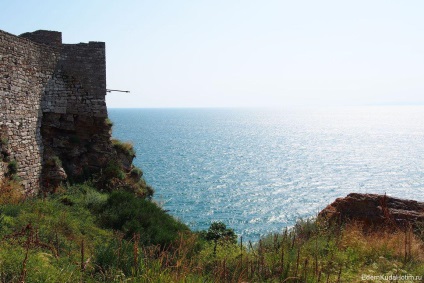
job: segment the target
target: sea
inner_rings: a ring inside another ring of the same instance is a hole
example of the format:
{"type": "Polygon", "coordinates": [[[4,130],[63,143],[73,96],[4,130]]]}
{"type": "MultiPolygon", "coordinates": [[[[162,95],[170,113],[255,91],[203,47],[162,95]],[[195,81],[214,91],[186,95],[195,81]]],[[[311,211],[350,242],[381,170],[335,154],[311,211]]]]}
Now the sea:
{"type": "Polygon", "coordinates": [[[155,190],[154,200],[164,209],[194,230],[206,230],[213,221],[222,221],[245,240],[256,241],[262,236],[272,233],[278,233],[294,225],[297,220],[315,217],[320,210],[339,197],[343,197],[352,192],[385,194],[397,197],[424,201],[424,106],[362,106],[358,107],[340,107],[265,109],[202,108],[192,109],[108,109],[109,116],[113,123],[113,137],[132,142],[137,153],[134,164],[143,170],[145,179],[155,190]]]}

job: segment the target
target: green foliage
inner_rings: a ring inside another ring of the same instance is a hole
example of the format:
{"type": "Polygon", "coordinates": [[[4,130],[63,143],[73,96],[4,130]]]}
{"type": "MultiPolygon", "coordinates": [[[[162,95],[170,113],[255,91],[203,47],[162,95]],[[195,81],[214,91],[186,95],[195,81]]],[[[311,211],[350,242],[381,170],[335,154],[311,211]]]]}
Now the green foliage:
{"type": "Polygon", "coordinates": [[[95,265],[104,273],[108,271],[113,271],[113,273],[122,273],[126,276],[130,276],[142,273],[142,268],[141,263],[143,259],[143,255],[138,251],[138,243],[130,241],[125,240],[118,236],[111,241],[105,244],[99,245],[95,251],[95,265]]]}
{"type": "Polygon", "coordinates": [[[142,170],[135,166],[132,167],[134,168],[132,168],[130,173],[131,177],[135,178],[136,179],[142,178],[143,174],[142,170]]]}
{"type": "Polygon", "coordinates": [[[213,254],[216,255],[218,244],[226,246],[226,245],[231,244],[236,244],[237,242],[237,236],[232,229],[227,228],[225,224],[222,222],[213,222],[210,226],[208,230],[200,232],[201,237],[205,239],[207,241],[213,241],[214,245],[213,246],[213,254]]]}
{"type": "Polygon", "coordinates": [[[112,127],[113,126],[113,122],[108,118],[106,118],[105,121],[105,125],[109,126],[107,127],[112,127]]]}
{"type": "Polygon", "coordinates": [[[5,204],[15,204],[21,202],[24,198],[25,197],[23,193],[22,186],[19,181],[20,181],[20,178],[15,174],[11,176],[7,176],[7,173],[6,175],[8,178],[0,182],[0,205],[5,204]]]}
{"type": "Polygon", "coordinates": [[[52,166],[58,167],[62,167],[62,162],[59,157],[55,155],[56,156],[52,156],[47,162],[47,164],[48,164],[52,166]]]}
{"type": "Polygon", "coordinates": [[[45,199],[36,198],[15,204],[7,204],[1,206],[2,221],[0,227],[0,266],[1,282],[17,282],[21,280],[24,262],[26,267],[25,282],[79,282],[81,278],[78,264],[81,260],[81,246],[83,241],[86,255],[93,254],[95,246],[111,237],[111,232],[99,228],[96,224],[96,218],[87,207],[94,202],[87,199],[88,194],[94,194],[92,187],[85,190],[73,187],[66,193],[55,195],[45,199]],[[69,201],[64,203],[64,198],[69,201]],[[69,205],[70,201],[74,205],[69,205]]]}
{"type": "Polygon", "coordinates": [[[164,246],[168,245],[177,238],[179,232],[186,231],[189,229],[184,225],[165,212],[154,203],[148,200],[138,198],[133,194],[122,191],[111,192],[110,197],[101,210],[99,218],[103,227],[119,230],[125,232],[126,238],[130,238],[135,234],[139,234],[141,243],[145,245],[153,244],[154,245],[158,244],[164,246]]]}
{"type": "Polygon", "coordinates": [[[234,231],[221,222],[212,223],[209,229],[198,234],[191,233],[186,226],[175,220],[152,202],[123,191],[104,193],[95,190],[89,183],[68,186],[59,193],[43,198],[36,198],[0,205],[0,282],[198,282],[352,282],[361,281],[360,274],[379,275],[424,275],[424,246],[420,230],[394,231],[390,233],[363,233],[361,226],[352,223],[339,227],[318,222],[312,219],[299,221],[292,229],[265,237],[255,244],[250,243],[243,245],[237,243],[234,231]]]}
{"type": "Polygon", "coordinates": [[[0,148],[4,146],[7,146],[9,141],[8,140],[8,139],[3,137],[1,138],[0,139],[0,148]]]}
{"type": "Polygon", "coordinates": [[[208,241],[223,241],[227,242],[236,243],[237,241],[237,235],[235,234],[233,229],[227,228],[225,224],[222,222],[213,222],[210,226],[208,230],[202,233],[202,236],[208,241]]]}
{"type": "Polygon", "coordinates": [[[133,193],[137,196],[143,198],[151,199],[154,193],[154,189],[148,185],[146,183],[144,179],[142,178],[130,178],[125,180],[127,181],[122,185],[122,189],[123,189],[128,192],[133,193]]]}
{"type": "Polygon", "coordinates": [[[0,276],[1,282],[20,282],[24,278],[26,282],[78,282],[78,275],[79,271],[77,266],[67,259],[65,258],[57,260],[51,255],[41,250],[33,249],[29,250],[27,260],[25,260],[26,249],[23,247],[12,245],[8,243],[0,243],[0,276]],[[22,267],[25,261],[25,273],[23,276],[22,267]]]}
{"type": "Polygon", "coordinates": [[[12,160],[8,163],[7,170],[8,170],[7,173],[8,176],[12,176],[16,174],[17,174],[18,169],[18,165],[16,160],[12,160]]]}
{"type": "Polygon", "coordinates": [[[135,151],[133,145],[129,142],[123,142],[119,140],[115,139],[112,139],[112,144],[114,148],[118,151],[122,152],[127,155],[131,157],[135,157],[135,151]]]}
{"type": "Polygon", "coordinates": [[[125,174],[121,166],[117,163],[113,161],[108,164],[108,166],[104,169],[103,174],[103,178],[106,180],[110,180],[116,178],[120,180],[126,179],[125,178],[125,174]]]}

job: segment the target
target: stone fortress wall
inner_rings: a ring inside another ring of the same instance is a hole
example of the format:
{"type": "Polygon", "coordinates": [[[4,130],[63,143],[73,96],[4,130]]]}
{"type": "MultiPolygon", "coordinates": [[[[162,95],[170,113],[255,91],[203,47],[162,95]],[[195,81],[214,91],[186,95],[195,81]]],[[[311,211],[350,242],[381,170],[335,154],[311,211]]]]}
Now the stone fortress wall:
{"type": "Polygon", "coordinates": [[[105,101],[106,85],[105,45],[102,41],[76,44],[62,44],[61,33],[52,31],[37,31],[16,36],[0,30],[0,180],[4,179],[11,161],[17,161],[17,174],[26,193],[31,194],[39,191],[39,189],[66,178],[77,179],[87,174],[98,170],[107,163],[111,153],[110,126],[107,122],[107,110],[105,101]]]}

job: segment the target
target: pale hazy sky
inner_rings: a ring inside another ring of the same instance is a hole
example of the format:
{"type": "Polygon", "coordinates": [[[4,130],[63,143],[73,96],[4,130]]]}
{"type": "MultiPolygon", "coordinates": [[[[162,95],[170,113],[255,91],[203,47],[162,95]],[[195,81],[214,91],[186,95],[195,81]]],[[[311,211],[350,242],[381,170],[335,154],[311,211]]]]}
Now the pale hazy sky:
{"type": "Polygon", "coordinates": [[[418,0],[293,1],[275,0],[241,1],[200,0],[100,1],[81,0],[75,1],[46,1],[0,0],[0,29],[15,34],[42,29],[62,31],[65,44],[92,41],[105,41],[107,52],[107,88],[130,90],[131,94],[109,93],[106,100],[109,107],[236,107],[314,105],[401,104],[424,104],[424,1],[418,0]]]}

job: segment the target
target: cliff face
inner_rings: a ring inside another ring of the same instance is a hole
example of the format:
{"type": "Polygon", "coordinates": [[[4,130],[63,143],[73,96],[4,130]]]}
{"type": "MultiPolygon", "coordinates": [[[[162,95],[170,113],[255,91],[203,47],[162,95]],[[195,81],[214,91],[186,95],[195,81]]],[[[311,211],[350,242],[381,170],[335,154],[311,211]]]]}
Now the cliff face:
{"type": "Polygon", "coordinates": [[[400,199],[384,195],[351,193],[344,198],[338,198],[319,213],[319,217],[332,221],[355,221],[363,223],[366,227],[373,228],[396,227],[403,228],[411,226],[424,225],[424,203],[411,200],[400,199]]]}
{"type": "Polygon", "coordinates": [[[13,162],[17,165],[16,172],[26,193],[31,194],[43,188],[51,188],[67,178],[71,180],[83,180],[106,167],[110,161],[118,156],[111,143],[111,126],[107,121],[107,110],[105,101],[106,83],[105,43],[94,42],[75,44],[62,44],[61,32],[37,31],[16,36],[0,30],[0,180],[4,179],[13,162]]]}

